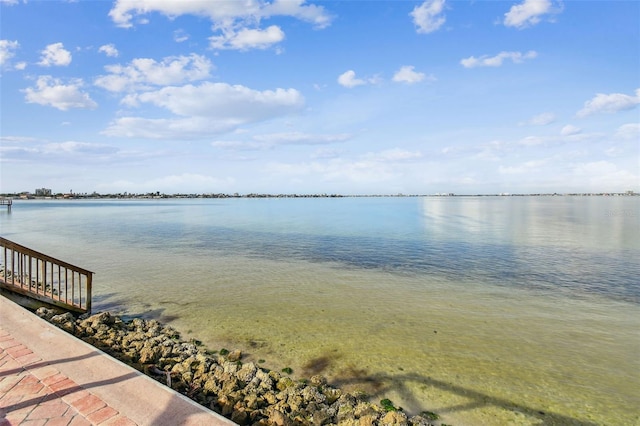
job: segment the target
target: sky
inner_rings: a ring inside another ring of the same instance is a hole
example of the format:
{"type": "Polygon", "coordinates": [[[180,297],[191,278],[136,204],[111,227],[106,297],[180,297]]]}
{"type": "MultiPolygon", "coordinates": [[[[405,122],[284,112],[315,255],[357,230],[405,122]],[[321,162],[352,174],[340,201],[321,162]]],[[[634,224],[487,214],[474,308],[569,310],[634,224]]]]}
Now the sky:
{"type": "Polygon", "coordinates": [[[607,192],[640,191],[640,1],[541,0],[477,1],[428,0],[424,1],[184,0],[0,0],[0,193],[31,192],[43,187],[58,193],[144,193],[399,194],[461,194],[607,192]]]}

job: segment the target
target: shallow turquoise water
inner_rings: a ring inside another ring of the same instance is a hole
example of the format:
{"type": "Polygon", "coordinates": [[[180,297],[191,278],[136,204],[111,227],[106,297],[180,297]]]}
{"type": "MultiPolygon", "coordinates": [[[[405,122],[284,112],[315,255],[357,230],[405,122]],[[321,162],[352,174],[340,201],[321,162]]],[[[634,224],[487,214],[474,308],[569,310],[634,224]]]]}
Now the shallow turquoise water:
{"type": "Polygon", "coordinates": [[[437,411],[454,424],[569,424],[633,424],[640,418],[638,407],[640,335],[640,264],[639,197],[430,197],[420,198],[259,199],[43,201],[15,202],[12,213],[0,212],[1,236],[95,271],[94,310],[111,309],[126,314],[157,317],[206,342],[212,348],[240,346],[251,359],[264,359],[271,368],[290,366],[301,376],[320,372],[344,387],[364,390],[378,400],[387,396],[411,412],[437,411]]]}

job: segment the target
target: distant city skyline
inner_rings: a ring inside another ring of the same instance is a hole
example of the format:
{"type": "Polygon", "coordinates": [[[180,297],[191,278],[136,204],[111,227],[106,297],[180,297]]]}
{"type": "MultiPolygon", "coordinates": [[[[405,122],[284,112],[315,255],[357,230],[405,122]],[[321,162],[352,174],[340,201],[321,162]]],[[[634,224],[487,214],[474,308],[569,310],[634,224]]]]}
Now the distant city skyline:
{"type": "Polygon", "coordinates": [[[129,192],[101,193],[93,192],[56,191],[46,188],[36,188],[35,191],[19,191],[11,193],[0,193],[1,198],[33,198],[40,199],[79,198],[83,199],[90,198],[197,198],[307,198],[318,197],[323,198],[346,197],[465,197],[520,196],[636,196],[640,194],[632,190],[621,192],[609,191],[605,192],[575,193],[568,192],[564,193],[466,193],[459,194],[453,193],[401,193],[393,194],[381,193],[377,194],[315,193],[227,193],[220,192],[198,193],[183,192],[179,193],[165,193],[158,191],[143,192],[139,193],[129,192]]]}
{"type": "Polygon", "coordinates": [[[0,0],[0,121],[0,193],[16,193],[42,187],[79,193],[294,194],[409,194],[588,193],[640,191],[640,22],[640,2],[525,0],[490,2],[466,2],[445,0],[316,2],[303,0],[187,2],[180,0],[96,1],[92,2],[0,0]]]}

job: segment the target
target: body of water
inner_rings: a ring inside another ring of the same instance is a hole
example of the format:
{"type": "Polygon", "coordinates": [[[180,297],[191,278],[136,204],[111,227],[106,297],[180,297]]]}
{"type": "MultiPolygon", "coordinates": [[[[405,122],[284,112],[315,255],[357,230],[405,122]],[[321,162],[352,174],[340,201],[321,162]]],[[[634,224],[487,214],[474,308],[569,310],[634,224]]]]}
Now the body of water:
{"type": "Polygon", "coordinates": [[[335,385],[368,393],[375,402],[387,397],[411,414],[426,410],[439,413],[446,424],[604,424],[631,425],[640,423],[640,197],[437,197],[381,198],[15,201],[12,212],[0,211],[1,236],[94,272],[94,309],[156,318],[205,343],[211,350],[240,348],[251,359],[268,368],[292,367],[297,378],[322,373],[335,385]]]}

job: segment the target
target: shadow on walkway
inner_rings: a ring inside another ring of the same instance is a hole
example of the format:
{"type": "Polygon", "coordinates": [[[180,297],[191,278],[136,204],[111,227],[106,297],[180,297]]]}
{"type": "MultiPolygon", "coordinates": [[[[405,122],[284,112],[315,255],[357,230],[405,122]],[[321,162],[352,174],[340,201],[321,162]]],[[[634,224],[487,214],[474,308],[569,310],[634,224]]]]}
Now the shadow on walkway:
{"type": "Polygon", "coordinates": [[[92,352],[87,354],[79,356],[73,357],[50,361],[40,361],[22,366],[11,370],[2,371],[2,373],[0,373],[0,377],[13,375],[19,373],[24,370],[30,370],[48,366],[82,360],[98,356],[101,355],[97,352],[92,352]]]}
{"type": "Polygon", "coordinates": [[[26,400],[21,401],[15,404],[9,405],[2,408],[8,412],[13,411],[28,407],[37,405],[47,401],[56,400],[64,396],[85,390],[89,391],[91,388],[113,384],[131,379],[137,376],[137,373],[134,372],[107,380],[98,381],[86,384],[82,386],[77,385],[57,391],[53,391],[46,395],[26,400]]]}

